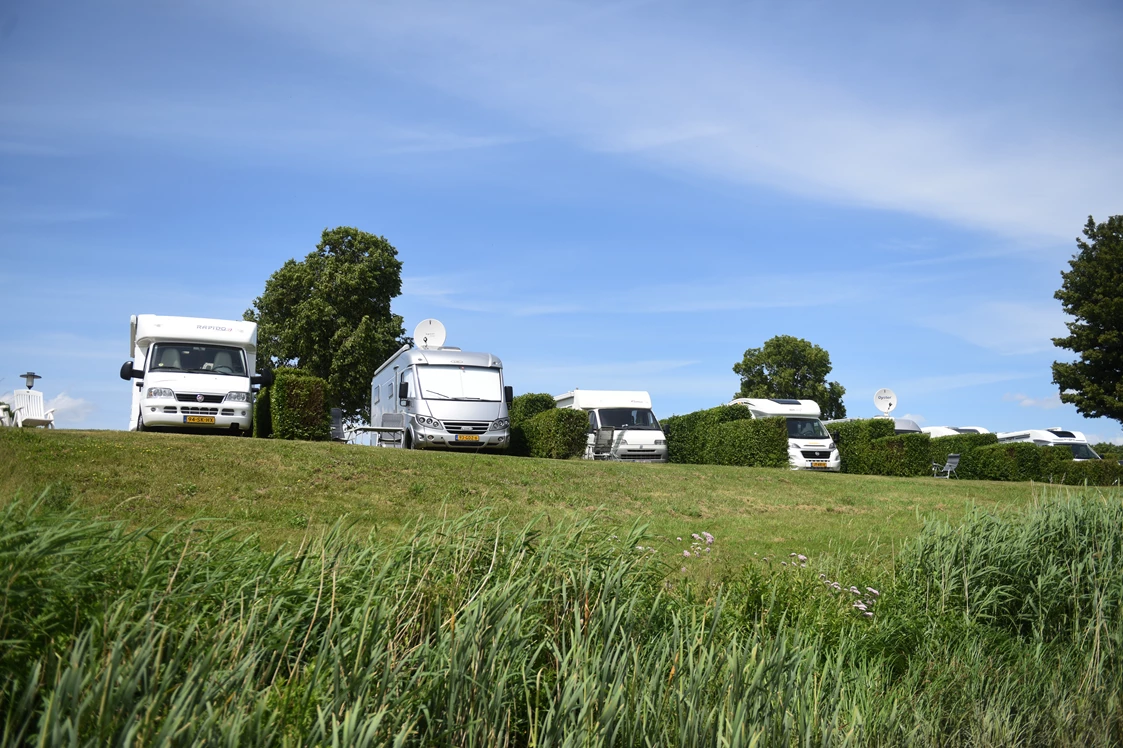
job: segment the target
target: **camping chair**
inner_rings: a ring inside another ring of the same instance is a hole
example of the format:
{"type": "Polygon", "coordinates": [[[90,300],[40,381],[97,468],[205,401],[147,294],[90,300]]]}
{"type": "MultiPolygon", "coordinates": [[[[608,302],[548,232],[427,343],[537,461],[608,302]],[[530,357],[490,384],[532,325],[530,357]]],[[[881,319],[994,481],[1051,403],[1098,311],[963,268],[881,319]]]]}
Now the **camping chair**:
{"type": "Polygon", "coordinates": [[[377,433],[377,445],[394,448],[404,448],[404,437],[406,426],[406,415],[402,413],[383,413],[381,417],[380,429],[377,433]]]}
{"type": "Polygon", "coordinates": [[[948,454],[946,463],[942,466],[937,463],[932,463],[933,477],[949,479],[955,473],[960,460],[960,454],[948,454]]]}
{"type": "Polygon", "coordinates": [[[341,442],[347,442],[348,440],[344,430],[342,416],[342,409],[338,408],[332,408],[330,412],[331,414],[331,426],[330,433],[332,441],[341,442]]]}
{"type": "Polygon", "coordinates": [[[28,389],[14,390],[14,400],[11,410],[14,415],[14,419],[16,427],[40,427],[53,428],[53,417],[54,409],[44,410],[43,396],[41,392],[28,389]]]}
{"type": "Polygon", "coordinates": [[[593,459],[609,460],[615,459],[615,455],[614,451],[615,443],[614,435],[615,429],[610,426],[601,426],[595,433],[595,438],[593,448],[593,459]]]}

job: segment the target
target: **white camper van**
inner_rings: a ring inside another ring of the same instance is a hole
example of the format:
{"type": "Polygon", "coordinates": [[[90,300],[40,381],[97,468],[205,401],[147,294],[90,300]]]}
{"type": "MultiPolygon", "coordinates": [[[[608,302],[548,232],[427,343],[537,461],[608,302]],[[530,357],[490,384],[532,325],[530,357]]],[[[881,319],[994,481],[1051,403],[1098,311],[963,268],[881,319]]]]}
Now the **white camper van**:
{"type": "Polygon", "coordinates": [[[1028,442],[1041,446],[1064,447],[1072,451],[1073,459],[1077,461],[1103,459],[1089,445],[1083,433],[1076,431],[1070,431],[1057,428],[1040,430],[1027,430],[1011,432],[1001,432],[997,434],[999,443],[1028,442]]]}
{"type": "Polygon", "coordinates": [[[444,328],[436,320],[424,320],[415,331],[414,338],[421,347],[404,346],[374,372],[371,393],[371,425],[382,426],[384,413],[405,415],[404,447],[417,449],[506,450],[509,443],[509,425],[508,408],[513,396],[512,389],[503,385],[502,361],[491,353],[465,352],[455,347],[444,347],[444,328]]]}
{"type": "Polygon", "coordinates": [[[589,435],[585,458],[592,459],[596,432],[600,427],[610,427],[614,429],[612,456],[617,459],[638,462],[667,462],[666,439],[653,412],[649,392],[643,391],[574,390],[554,397],[557,407],[587,411],[589,421],[589,435]]]}
{"type": "Polygon", "coordinates": [[[253,385],[272,383],[272,372],[257,375],[256,370],[257,324],[252,322],[142,314],[130,318],[130,350],[134,358],[121,366],[120,377],[134,382],[128,430],[219,431],[249,436],[252,428],[253,385]]]}
{"type": "Polygon", "coordinates": [[[948,436],[979,434],[986,434],[990,433],[985,427],[971,426],[963,427],[955,426],[930,426],[921,428],[922,433],[926,433],[933,438],[948,436]]]}
{"type": "Polygon", "coordinates": [[[789,452],[789,461],[792,469],[822,470],[838,472],[841,466],[840,452],[820,418],[821,410],[817,403],[810,400],[738,398],[731,401],[728,405],[743,405],[749,409],[754,418],[783,417],[787,424],[789,452]]]}

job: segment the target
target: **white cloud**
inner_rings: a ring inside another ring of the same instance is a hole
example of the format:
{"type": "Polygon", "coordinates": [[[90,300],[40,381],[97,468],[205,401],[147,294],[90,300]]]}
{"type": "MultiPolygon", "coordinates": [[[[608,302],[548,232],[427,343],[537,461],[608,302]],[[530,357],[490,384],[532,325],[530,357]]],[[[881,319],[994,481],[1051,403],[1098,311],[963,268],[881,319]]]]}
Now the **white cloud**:
{"type": "MultiPolygon", "coordinates": [[[[842,203],[906,211],[1012,235],[1068,239],[1089,212],[1101,214],[1123,201],[1123,189],[1116,177],[1123,164],[1118,141],[1089,119],[1086,131],[1060,130],[1040,115],[1042,97],[1068,95],[1064,86],[1026,92],[1025,100],[962,96],[962,86],[925,86],[926,97],[912,100],[893,63],[844,72],[847,57],[844,40],[804,58],[769,35],[795,25],[782,13],[771,15],[755,6],[743,15],[710,13],[711,25],[625,4],[593,8],[573,1],[526,4],[483,2],[460,5],[408,2],[318,4],[312,12],[299,2],[270,2],[267,13],[242,14],[248,24],[272,23],[301,43],[377,71],[387,70],[497,111],[547,137],[560,137],[594,151],[612,152],[653,165],[740,183],[759,184],[842,203]]],[[[937,38],[971,52],[977,67],[968,78],[1004,81],[1010,73],[993,61],[1010,57],[1048,67],[1027,50],[1035,47],[998,35],[979,46],[971,30],[980,19],[995,31],[1019,17],[999,18],[999,12],[948,28],[953,38],[927,34],[925,44],[937,38]],[[998,44],[1004,51],[985,56],[977,50],[998,44]]],[[[1045,17],[1025,33],[1049,35],[1063,45],[1077,30],[1045,17]]],[[[827,7],[815,6],[819,36],[831,21],[827,7]]],[[[901,30],[888,26],[886,39],[901,30]]],[[[791,10],[806,17],[807,7],[791,10]]]]}
{"type": "Polygon", "coordinates": [[[1031,407],[1049,410],[1057,408],[1062,405],[1059,395],[1055,393],[1042,398],[1031,398],[1024,394],[1018,393],[1012,394],[1008,393],[1003,396],[1003,401],[1016,402],[1023,407],[1031,407]]]}
{"type": "Polygon", "coordinates": [[[975,387],[1002,382],[1033,378],[1038,373],[1012,372],[971,372],[947,375],[940,375],[925,377],[904,381],[894,387],[894,391],[901,397],[906,396],[911,397],[952,390],[975,387]]]}
{"type": "Polygon", "coordinates": [[[54,416],[56,425],[64,425],[81,424],[96,410],[96,406],[85,399],[72,397],[65,392],[62,392],[46,403],[45,408],[55,410],[54,416]]]}
{"type": "Polygon", "coordinates": [[[1057,304],[1001,301],[975,302],[958,302],[949,299],[947,306],[957,310],[920,318],[919,322],[926,326],[1004,355],[1014,355],[1046,351],[1053,348],[1052,338],[1067,336],[1063,313],[1057,304]]]}

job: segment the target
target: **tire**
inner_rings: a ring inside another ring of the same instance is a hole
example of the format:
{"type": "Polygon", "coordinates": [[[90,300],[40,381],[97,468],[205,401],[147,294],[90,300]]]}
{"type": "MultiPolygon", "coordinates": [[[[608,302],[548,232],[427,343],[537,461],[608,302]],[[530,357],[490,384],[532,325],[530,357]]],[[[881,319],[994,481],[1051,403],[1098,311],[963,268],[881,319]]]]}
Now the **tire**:
{"type": "Polygon", "coordinates": [[[139,432],[143,432],[146,430],[143,421],[142,416],[138,414],[137,424],[136,431],[139,432]]]}
{"type": "Polygon", "coordinates": [[[411,429],[406,428],[403,438],[404,440],[404,448],[410,450],[414,449],[414,442],[411,429]]]}

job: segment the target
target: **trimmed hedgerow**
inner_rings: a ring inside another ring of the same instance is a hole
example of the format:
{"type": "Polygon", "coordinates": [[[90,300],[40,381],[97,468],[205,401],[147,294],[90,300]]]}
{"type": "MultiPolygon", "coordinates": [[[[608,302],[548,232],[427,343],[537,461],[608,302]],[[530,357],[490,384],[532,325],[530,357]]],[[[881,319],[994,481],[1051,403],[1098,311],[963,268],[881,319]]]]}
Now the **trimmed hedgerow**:
{"type": "Polygon", "coordinates": [[[557,459],[566,459],[583,455],[587,445],[588,419],[587,413],[583,410],[553,408],[539,413],[524,423],[523,427],[529,447],[530,456],[557,459]]]}
{"type": "Polygon", "coordinates": [[[944,465],[949,454],[960,454],[959,466],[956,471],[956,476],[960,478],[970,478],[975,477],[972,472],[974,460],[972,454],[975,450],[981,447],[997,444],[997,436],[992,433],[984,434],[964,434],[932,438],[930,442],[930,458],[932,463],[944,465]]]}
{"type": "Polygon", "coordinates": [[[869,474],[889,476],[917,477],[931,474],[930,443],[930,435],[923,433],[905,433],[876,439],[871,443],[868,455],[868,463],[869,474]]]}
{"type": "Polygon", "coordinates": [[[878,474],[874,471],[875,463],[873,443],[877,439],[893,437],[895,433],[895,422],[890,419],[863,419],[840,423],[830,424],[826,427],[838,436],[837,445],[840,452],[842,472],[854,474],[878,474]]]}
{"type": "Polygon", "coordinates": [[[280,439],[325,441],[330,438],[331,417],[327,382],[321,378],[310,375],[299,369],[278,369],[275,373],[275,380],[270,393],[270,405],[274,437],[280,439]]]}
{"type": "Polygon", "coordinates": [[[711,464],[762,467],[785,467],[789,466],[788,449],[788,437],[785,419],[780,417],[760,419],[743,419],[724,422],[711,427],[711,434],[708,440],[705,455],[706,463],[711,464]]]}
{"type": "MultiPolygon", "coordinates": [[[[680,416],[674,416],[660,421],[668,443],[668,458],[669,462],[692,464],[708,464],[709,458],[710,442],[714,439],[717,426],[727,422],[752,419],[752,413],[742,405],[724,405],[713,408],[694,412],[680,416]]],[[[786,456],[786,442],[784,452],[786,456]]]]}
{"type": "Polygon", "coordinates": [[[270,388],[262,386],[255,397],[254,405],[253,422],[253,436],[257,438],[269,438],[272,434],[272,419],[270,401],[270,388]]]}
{"type": "MultiPolygon", "coordinates": [[[[1117,461],[1107,460],[1092,460],[1080,461],[1070,460],[1053,466],[1053,482],[1062,483],[1069,485],[1087,485],[1107,486],[1123,484],[1123,466],[1119,465],[1117,461]]],[[[1042,447],[1042,449],[1057,452],[1063,451],[1057,448],[1042,447]]],[[[1047,480],[1043,475],[1042,480],[1047,480]]]]}
{"type": "MultiPolygon", "coordinates": [[[[530,456],[531,452],[525,429],[527,422],[536,415],[556,408],[556,402],[553,396],[545,393],[527,393],[514,398],[509,409],[510,429],[510,439],[507,454],[517,456],[530,456]]],[[[587,415],[586,417],[586,431],[587,429],[587,415]]]]}

